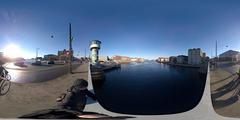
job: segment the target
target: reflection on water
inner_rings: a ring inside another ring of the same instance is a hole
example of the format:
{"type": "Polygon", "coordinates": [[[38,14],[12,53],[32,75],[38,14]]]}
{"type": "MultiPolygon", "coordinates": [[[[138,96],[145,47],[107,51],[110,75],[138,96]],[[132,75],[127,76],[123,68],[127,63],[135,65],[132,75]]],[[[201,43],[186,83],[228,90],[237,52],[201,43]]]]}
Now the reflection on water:
{"type": "Polygon", "coordinates": [[[96,82],[98,80],[93,80],[94,88],[100,103],[104,108],[114,112],[129,114],[162,114],[177,113],[186,111],[191,109],[197,105],[201,98],[205,83],[206,75],[202,80],[199,76],[198,69],[196,68],[192,68],[172,67],[168,65],[156,63],[157,62],[151,61],[153,62],[135,63],[122,65],[121,69],[110,71],[105,73],[105,80],[100,84],[96,82]]]}

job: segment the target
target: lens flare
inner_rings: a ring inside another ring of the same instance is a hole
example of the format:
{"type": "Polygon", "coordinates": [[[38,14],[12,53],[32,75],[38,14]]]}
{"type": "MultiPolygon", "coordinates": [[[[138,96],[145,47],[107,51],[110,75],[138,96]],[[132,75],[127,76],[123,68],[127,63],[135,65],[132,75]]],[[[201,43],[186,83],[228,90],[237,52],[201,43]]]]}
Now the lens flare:
{"type": "Polygon", "coordinates": [[[14,44],[10,44],[6,46],[3,51],[4,52],[4,56],[8,57],[13,58],[21,57],[21,51],[20,47],[14,44]]]}

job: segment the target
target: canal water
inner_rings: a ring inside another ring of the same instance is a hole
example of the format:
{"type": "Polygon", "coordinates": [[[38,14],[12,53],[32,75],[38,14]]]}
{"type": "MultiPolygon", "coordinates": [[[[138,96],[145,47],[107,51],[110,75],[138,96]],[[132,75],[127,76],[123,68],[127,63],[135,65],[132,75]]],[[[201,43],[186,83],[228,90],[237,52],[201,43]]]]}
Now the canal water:
{"type": "Polygon", "coordinates": [[[184,112],[189,110],[195,107],[199,102],[202,96],[205,84],[206,79],[206,75],[200,76],[198,72],[198,68],[175,67],[164,64],[157,63],[154,61],[148,61],[143,63],[137,63],[123,64],[120,69],[105,72],[105,79],[100,82],[93,82],[95,92],[98,98],[98,102],[106,109],[113,112],[128,114],[149,115],[170,114],[184,112]]]}

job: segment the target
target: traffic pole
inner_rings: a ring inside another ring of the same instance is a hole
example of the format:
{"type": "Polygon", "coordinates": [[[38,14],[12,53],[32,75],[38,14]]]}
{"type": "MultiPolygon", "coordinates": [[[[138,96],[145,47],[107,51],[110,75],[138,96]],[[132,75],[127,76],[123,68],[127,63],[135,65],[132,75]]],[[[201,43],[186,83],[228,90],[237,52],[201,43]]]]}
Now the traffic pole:
{"type": "Polygon", "coordinates": [[[73,54],[72,45],[72,41],[73,39],[71,31],[71,23],[69,23],[69,73],[73,74],[71,73],[73,73],[72,70],[72,58],[73,54]]]}

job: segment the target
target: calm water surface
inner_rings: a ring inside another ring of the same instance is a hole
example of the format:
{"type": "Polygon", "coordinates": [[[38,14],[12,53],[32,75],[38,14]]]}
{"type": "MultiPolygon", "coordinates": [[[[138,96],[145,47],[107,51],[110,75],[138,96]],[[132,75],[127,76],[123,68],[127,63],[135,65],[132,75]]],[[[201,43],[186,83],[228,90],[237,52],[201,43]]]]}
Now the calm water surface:
{"type": "Polygon", "coordinates": [[[198,69],[194,68],[190,68],[174,67],[168,65],[162,64],[157,63],[153,61],[150,61],[142,63],[134,63],[122,65],[120,69],[105,72],[106,79],[99,84],[93,82],[95,91],[97,95],[100,104],[106,109],[115,112],[129,114],[147,114],[151,115],[158,114],[171,114],[175,113],[184,112],[193,108],[198,104],[202,96],[204,88],[206,76],[199,76],[198,69]]]}

